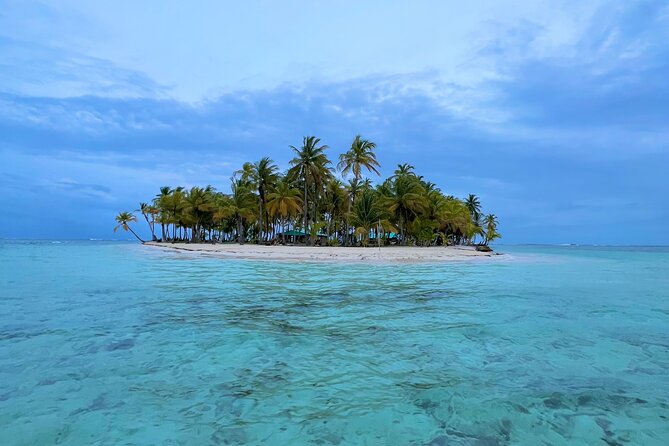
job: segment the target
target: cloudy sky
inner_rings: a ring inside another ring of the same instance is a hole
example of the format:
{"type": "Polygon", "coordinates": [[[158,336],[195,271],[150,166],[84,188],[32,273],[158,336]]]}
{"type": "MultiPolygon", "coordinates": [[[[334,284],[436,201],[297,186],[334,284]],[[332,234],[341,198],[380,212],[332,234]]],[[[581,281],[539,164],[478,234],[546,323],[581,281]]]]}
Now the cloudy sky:
{"type": "Polygon", "coordinates": [[[284,168],[291,157],[288,145],[299,145],[303,135],[317,135],[329,146],[332,159],[345,150],[357,132],[376,142],[383,175],[391,174],[397,163],[408,162],[447,192],[460,197],[473,192],[481,197],[485,210],[499,215],[505,243],[669,244],[669,1],[442,1],[315,1],[175,2],[166,1],[46,2],[0,0],[0,213],[0,238],[112,238],[113,217],[118,211],[136,209],[139,201],[148,201],[161,185],[212,185],[227,192],[231,174],[245,161],[268,155],[284,168]]]}

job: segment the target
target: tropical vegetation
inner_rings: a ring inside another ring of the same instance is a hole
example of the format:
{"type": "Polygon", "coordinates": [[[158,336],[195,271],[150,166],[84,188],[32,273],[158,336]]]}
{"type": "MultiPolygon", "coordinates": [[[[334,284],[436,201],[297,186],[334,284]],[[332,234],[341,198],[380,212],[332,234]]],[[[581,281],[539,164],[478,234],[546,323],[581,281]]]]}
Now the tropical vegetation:
{"type": "MultiPolygon", "coordinates": [[[[375,150],[376,144],[358,135],[353,140],[349,149],[339,156],[336,168],[327,155],[328,147],[315,136],[305,136],[300,146],[290,146],[293,156],[288,169],[283,173],[272,159],[265,157],[256,162],[245,163],[231,178],[230,193],[224,193],[211,186],[186,188],[163,186],[150,203],[141,202],[138,211],[146,222],[153,241],[286,243],[289,239],[297,243],[355,246],[390,244],[421,246],[471,244],[487,245],[500,237],[497,216],[483,213],[480,198],[472,194],[462,199],[444,193],[433,183],[418,175],[411,164],[399,164],[390,178],[381,181],[375,150]]],[[[129,225],[138,221],[132,212],[122,212],[116,218],[117,225],[114,230],[123,229],[143,241],[129,225]]]]}

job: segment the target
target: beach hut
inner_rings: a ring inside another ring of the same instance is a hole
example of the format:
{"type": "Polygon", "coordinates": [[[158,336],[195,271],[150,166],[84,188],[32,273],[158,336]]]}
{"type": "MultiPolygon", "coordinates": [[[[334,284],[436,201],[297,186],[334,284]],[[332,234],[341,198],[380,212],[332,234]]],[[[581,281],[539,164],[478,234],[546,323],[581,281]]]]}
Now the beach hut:
{"type": "Polygon", "coordinates": [[[305,231],[291,230],[289,230],[284,233],[280,234],[279,233],[279,237],[285,236],[286,243],[295,243],[299,241],[304,243],[306,235],[305,231]]]}
{"type": "MultiPolygon", "coordinates": [[[[397,243],[398,237],[396,233],[392,232],[386,232],[388,233],[383,233],[380,238],[381,242],[381,244],[393,244],[397,243]]],[[[370,232],[369,238],[369,242],[372,243],[377,243],[377,240],[376,235],[374,232],[370,232]]]]}
{"type": "MultiPolygon", "coordinates": [[[[301,230],[290,230],[283,233],[279,233],[278,236],[280,238],[284,235],[287,243],[302,243],[306,242],[306,238],[308,237],[308,234],[301,230]]],[[[327,238],[327,234],[320,233],[315,236],[323,243],[327,238]]]]}

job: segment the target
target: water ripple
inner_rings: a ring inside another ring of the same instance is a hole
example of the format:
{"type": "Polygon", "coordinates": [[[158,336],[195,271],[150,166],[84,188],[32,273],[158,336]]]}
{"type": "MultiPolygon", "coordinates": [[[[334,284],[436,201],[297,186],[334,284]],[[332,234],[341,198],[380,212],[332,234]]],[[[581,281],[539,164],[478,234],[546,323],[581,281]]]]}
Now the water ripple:
{"type": "MultiPolygon", "coordinates": [[[[0,308],[0,419],[6,444],[255,444],[372,445],[645,444],[662,444],[669,435],[669,301],[665,292],[669,252],[648,250],[549,250],[550,261],[431,265],[342,265],[236,261],[148,252],[129,244],[78,242],[55,244],[14,242],[2,246],[0,284],[4,292],[0,308]]],[[[529,249],[514,256],[531,259],[545,253],[529,249]]]]}

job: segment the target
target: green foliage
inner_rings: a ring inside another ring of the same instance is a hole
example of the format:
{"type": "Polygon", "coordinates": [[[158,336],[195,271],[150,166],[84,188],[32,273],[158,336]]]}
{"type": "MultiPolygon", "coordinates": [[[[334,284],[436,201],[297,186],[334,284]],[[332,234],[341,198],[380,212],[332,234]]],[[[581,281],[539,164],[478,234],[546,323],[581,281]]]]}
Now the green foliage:
{"type": "Polygon", "coordinates": [[[290,163],[292,167],[288,172],[288,177],[293,180],[301,181],[304,193],[303,198],[303,228],[308,231],[310,220],[310,210],[315,214],[316,208],[314,202],[318,200],[319,193],[322,189],[323,184],[332,178],[330,167],[331,161],[326,157],[325,150],[329,147],[326,145],[320,145],[320,139],[314,136],[307,136],[303,138],[303,144],[301,148],[290,146],[293,149],[295,156],[290,163]]]}
{"type": "Polygon", "coordinates": [[[300,195],[300,191],[292,186],[289,181],[283,180],[276,183],[270,193],[268,194],[267,209],[271,217],[277,217],[283,219],[287,219],[300,213],[301,212],[303,203],[300,195]]]}
{"type": "Polygon", "coordinates": [[[369,171],[380,175],[377,169],[381,166],[377,161],[374,152],[376,144],[363,138],[358,134],[354,139],[349,150],[345,153],[340,155],[339,159],[338,168],[344,177],[350,172],[352,172],[355,180],[360,181],[363,167],[369,171]]]}
{"type": "Polygon", "coordinates": [[[127,232],[128,231],[132,233],[140,242],[145,243],[134,231],[130,226],[130,223],[138,221],[137,220],[136,216],[130,212],[121,212],[114,218],[118,224],[114,227],[114,232],[118,232],[118,229],[122,229],[127,232]]]}
{"type": "Polygon", "coordinates": [[[417,244],[421,246],[429,246],[436,242],[438,225],[437,221],[421,217],[420,217],[413,220],[409,225],[409,234],[415,239],[417,244]]]}
{"type": "Polygon", "coordinates": [[[497,231],[497,217],[493,214],[487,214],[484,219],[485,230],[484,243],[487,246],[490,242],[500,238],[503,236],[497,231]]]}
{"type": "MultiPolygon", "coordinates": [[[[139,211],[148,225],[153,239],[189,241],[237,241],[242,244],[250,237],[256,236],[257,241],[286,240],[283,234],[290,230],[303,231],[307,236],[297,236],[297,241],[311,243],[318,239],[330,246],[350,243],[368,245],[372,237],[381,237],[390,232],[397,234],[393,242],[423,246],[439,244],[471,244],[480,236],[484,245],[501,237],[495,215],[484,215],[479,198],[472,194],[463,200],[445,194],[433,183],[416,174],[414,165],[399,164],[391,176],[375,186],[371,180],[363,177],[363,171],[379,174],[380,165],[375,154],[376,144],[357,135],[348,150],[339,156],[337,166],[343,178],[338,180],[326,152],[329,147],[313,136],[304,137],[301,147],[290,146],[294,153],[289,169],[282,173],[270,158],[265,157],[254,163],[247,162],[232,176],[229,193],[219,192],[211,186],[190,188],[162,186],[151,203],[140,203],[139,211]],[[341,180],[353,174],[346,184],[341,180]]],[[[139,239],[129,225],[137,221],[133,213],[123,212],[116,217],[117,229],[132,232],[139,239]]]]}

